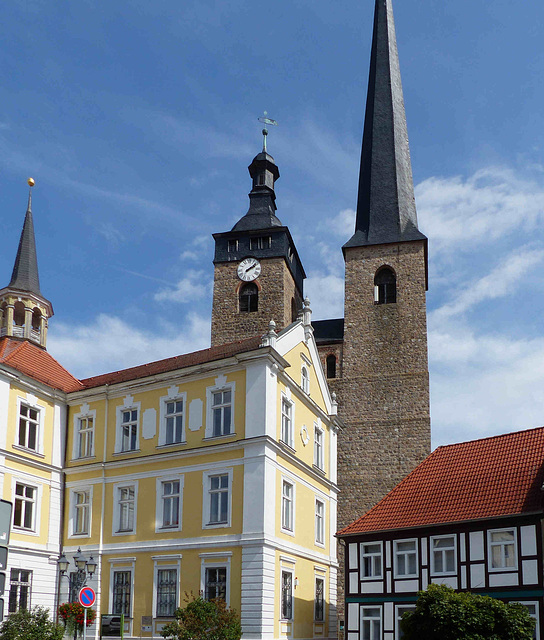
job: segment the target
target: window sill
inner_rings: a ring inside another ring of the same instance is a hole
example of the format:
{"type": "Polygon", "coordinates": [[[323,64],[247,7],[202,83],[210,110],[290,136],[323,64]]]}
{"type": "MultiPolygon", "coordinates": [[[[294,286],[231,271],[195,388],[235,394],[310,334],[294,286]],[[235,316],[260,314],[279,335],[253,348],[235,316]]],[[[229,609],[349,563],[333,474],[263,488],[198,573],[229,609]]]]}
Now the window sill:
{"type": "Polygon", "coordinates": [[[71,462],[75,462],[92,460],[96,459],[96,455],[92,454],[94,455],[77,457],[71,459],[71,462]]]}
{"type": "Polygon", "coordinates": [[[209,436],[205,436],[203,440],[204,442],[212,440],[217,440],[229,438],[237,435],[236,432],[230,432],[232,433],[213,436],[215,435],[209,436]]]}
{"type": "Polygon", "coordinates": [[[289,450],[290,453],[296,454],[296,450],[293,445],[290,444],[280,439],[279,442],[280,445],[289,450]]]}
{"type": "Polygon", "coordinates": [[[292,530],[286,529],[282,527],[280,530],[282,534],[288,535],[292,537],[295,537],[295,533],[294,530],[292,530]]]}
{"type": "Polygon", "coordinates": [[[118,530],[113,532],[113,535],[115,536],[132,535],[133,535],[137,532],[134,530],[118,530]]]}
{"type": "Polygon", "coordinates": [[[129,454],[140,453],[141,451],[139,448],[137,449],[122,451],[114,451],[113,454],[115,456],[129,454]]]}
{"type": "Polygon", "coordinates": [[[419,578],[419,574],[415,573],[417,574],[401,575],[396,575],[395,574],[394,579],[400,580],[417,579],[419,578]]]}
{"type": "Polygon", "coordinates": [[[325,549],[326,546],[324,542],[321,542],[315,541],[315,546],[325,549]]]}
{"type": "Polygon", "coordinates": [[[156,528],[156,533],[162,533],[177,532],[182,530],[181,526],[175,525],[177,526],[165,526],[156,528]]]}
{"type": "Polygon", "coordinates": [[[36,450],[31,449],[21,446],[22,445],[12,444],[13,448],[17,450],[37,457],[38,458],[45,459],[45,455],[41,453],[36,450]]]}
{"type": "Polygon", "coordinates": [[[87,533],[74,533],[69,535],[68,538],[72,539],[77,538],[88,538],[90,537],[90,533],[86,532],[87,533]]]}
{"type": "Polygon", "coordinates": [[[182,441],[170,443],[162,443],[156,446],[157,449],[172,448],[178,446],[186,445],[188,441],[184,440],[182,441]]]}
{"type": "Polygon", "coordinates": [[[14,524],[12,528],[13,533],[30,535],[34,536],[38,536],[38,534],[35,530],[18,527],[14,524]]]}
{"type": "Polygon", "coordinates": [[[209,523],[205,524],[204,528],[207,529],[227,528],[231,527],[231,526],[230,522],[226,521],[228,522],[214,523],[209,523]]]}
{"type": "Polygon", "coordinates": [[[514,567],[493,567],[495,568],[489,567],[489,569],[488,569],[490,573],[508,573],[515,572],[519,571],[517,566],[514,567]]]}
{"type": "Polygon", "coordinates": [[[315,464],[313,464],[313,470],[323,475],[324,476],[326,476],[326,472],[324,468],[319,466],[315,464]]]}

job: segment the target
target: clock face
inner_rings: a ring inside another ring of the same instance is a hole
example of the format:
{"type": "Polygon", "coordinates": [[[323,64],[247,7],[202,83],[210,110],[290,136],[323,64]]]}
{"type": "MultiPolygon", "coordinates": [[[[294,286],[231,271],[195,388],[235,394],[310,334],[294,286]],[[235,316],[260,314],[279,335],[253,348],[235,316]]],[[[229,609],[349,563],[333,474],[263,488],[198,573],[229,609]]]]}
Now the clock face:
{"type": "Polygon", "coordinates": [[[255,258],[250,257],[242,260],[238,266],[237,271],[238,277],[243,281],[249,282],[254,280],[260,275],[261,271],[261,266],[258,260],[255,258]]]}

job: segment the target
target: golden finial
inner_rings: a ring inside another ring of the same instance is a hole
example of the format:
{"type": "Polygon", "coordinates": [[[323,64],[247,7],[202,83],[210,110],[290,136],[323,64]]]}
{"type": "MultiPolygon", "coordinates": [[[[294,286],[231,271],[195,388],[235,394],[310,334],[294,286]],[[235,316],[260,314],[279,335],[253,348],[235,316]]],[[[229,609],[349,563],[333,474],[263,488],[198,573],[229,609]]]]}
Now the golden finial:
{"type": "Polygon", "coordinates": [[[35,180],[33,178],[29,177],[27,180],[27,184],[31,187],[33,187],[35,184],[35,180]]]}

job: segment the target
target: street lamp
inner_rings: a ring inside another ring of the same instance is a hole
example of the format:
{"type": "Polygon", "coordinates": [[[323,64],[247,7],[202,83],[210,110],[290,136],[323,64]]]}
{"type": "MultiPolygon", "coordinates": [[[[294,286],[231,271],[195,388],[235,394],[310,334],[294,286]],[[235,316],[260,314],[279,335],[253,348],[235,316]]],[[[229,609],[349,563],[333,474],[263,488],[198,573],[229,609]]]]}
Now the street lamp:
{"type": "MultiPolygon", "coordinates": [[[[85,584],[87,579],[91,579],[96,570],[97,565],[92,556],[87,560],[81,551],[79,546],[73,560],[77,570],[74,576],[68,576],[70,580],[70,591],[71,601],[75,601],[78,592],[85,584]]],[[[61,576],[64,576],[69,569],[70,563],[66,556],[63,553],[57,561],[58,568],[61,576]]]]}

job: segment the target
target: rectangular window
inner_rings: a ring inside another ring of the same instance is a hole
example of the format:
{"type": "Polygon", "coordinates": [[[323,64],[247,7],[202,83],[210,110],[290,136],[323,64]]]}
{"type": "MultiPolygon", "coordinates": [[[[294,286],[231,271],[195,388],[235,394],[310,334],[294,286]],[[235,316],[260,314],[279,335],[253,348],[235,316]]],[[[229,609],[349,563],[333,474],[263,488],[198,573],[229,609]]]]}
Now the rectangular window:
{"type": "Polygon", "coordinates": [[[361,640],[381,640],[382,637],[381,632],[381,609],[377,607],[363,607],[361,610],[361,640]]]}
{"type": "Polygon", "coordinates": [[[281,437],[282,441],[290,446],[293,446],[292,419],[292,404],[284,398],[282,400],[282,428],[281,437]]]}
{"type": "Polygon", "coordinates": [[[308,370],[306,366],[302,366],[301,371],[301,384],[302,388],[305,393],[310,394],[310,380],[308,370]]]}
{"type": "Polygon", "coordinates": [[[239,241],[236,239],[230,239],[232,240],[228,240],[228,252],[237,252],[238,250],[239,245],[239,241]]]}
{"type": "Polygon", "coordinates": [[[179,526],[180,518],[180,480],[172,480],[168,481],[162,482],[162,528],[175,528],[179,526]]]}
{"type": "Polygon", "coordinates": [[[113,571],[113,578],[112,607],[112,613],[118,615],[123,614],[127,617],[130,617],[131,607],[131,571],[113,571]]]}
{"type": "Polygon", "coordinates": [[[456,551],[455,536],[445,536],[439,537],[431,538],[432,562],[432,572],[435,574],[451,574],[456,573],[456,551]]]}
{"type": "Polygon", "coordinates": [[[137,450],[137,433],[138,409],[122,410],[121,429],[121,452],[132,451],[137,450]]]}
{"type": "Polygon", "coordinates": [[[37,489],[33,487],[17,482],[15,486],[15,493],[13,519],[13,523],[14,527],[31,531],[34,531],[35,527],[36,505],[36,497],[37,489]]]}
{"type": "Polygon", "coordinates": [[[250,238],[250,250],[262,249],[266,249],[270,248],[271,244],[271,236],[265,236],[263,237],[254,237],[250,238]]]}
{"type": "Polygon", "coordinates": [[[294,488],[292,484],[284,480],[282,487],[282,524],[281,522],[282,529],[292,532],[294,528],[293,498],[294,488]]]}
{"type": "Polygon", "coordinates": [[[172,617],[177,607],[177,596],[178,582],[176,569],[157,569],[157,594],[156,617],[172,617]]]}
{"type": "Polygon", "coordinates": [[[293,596],[292,573],[287,571],[282,571],[281,576],[281,618],[284,620],[291,620],[293,616],[292,604],[293,596]]]}
{"type": "Polygon", "coordinates": [[[322,545],[325,541],[325,531],[324,514],[325,506],[323,502],[316,499],[315,504],[315,542],[322,545]]]}
{"type": "Polygon", "coordinates": [[[395,553],[395,573],[396,577],[404,577],[417,576],[417,557],[416,540],[407,540],[403,541],[397,541],[394,543],[395,553]]]}
{"type": "Polygon", "coordinates": [[[165,444],[171,444],[183,442],[183,400],[175,400],[166,402],[165,420],[166,424],[165,439],[165,444]]]}
{"type": "Polygon", "coordinates": [[[360,548],[361,554],[361,578],[382,578],[382,544],[378,542],[376,543],[362,543],[360,548]]]}
{"type": "Polygon", "coordinates": [[[32,571],[19,569],[11,569],[10,576],[9,599],[8,609],[9,613],[14,613],[21,609],[30,610],[31,606],[31,593],[32,571]]]}
{"type": "Polygon", "coordinates": [[[227,435],[231,433],[232,409],[232,392],[229,388],[221,391],[213,392],[212,397],[213,434],[215,436],[227,435]]]}
{"type": "Polygon", "coordinates": [[[89,416],[89,417],[78,418],[78,423],[77,442],[78,440],[77,454],[79,458],[90,457],[93,455],[94,432],[94,418],[89,416]]]}
{"type": "Polygon", "coordinates": [[[209,481],[210,518],[209,523],[213,524],[228,523],[229,509],[229,476],[226,474],[222,475],[210,476],[209,481]]]}
{"type": "Polygon", "coordinates": [[[205,600],[219,599],[226,600],[227,574],[227,567],[210,567],[205,570],[205,600]]]}
{"type": "Polygon", "coordinates": [[[135,490],[134,486],[130,486],[126,487],[120,487],[118,490],[119,502],[118,500],[119,518],[119,525],[118,532],[132,532],[134,528],[135,500],[135,490]]]}
{"type": "Polygon", "coordinates": [[[527,608],[529,614],[535,621],[535,628],[533,632],[533,638],[535,639],[540,638],[539,629],[539,617],[538,613],[539,607],[537,602],[516,601],[517,603],[522,605],[527,608]]]}
{"type": "Polygon", "coordinates": [[[489,532],[489,543],[490,551],[491,569],[514,569],[517,567],[516,546],[516,538],[514,529],[504,529],[489,532]]]}
{"type": "Polygon", "coordinates": [[[401,620],[403,615],[408,611],[412,611],[415,609],[415,605],[398,605],[396,608],[396,637],[395,635],[396,640],[400,640],[404,637],[404,633],[402,632],[401,625],[401,620]]]}
{"type": "Polygon", "coordinates": [[[74,524],[73,535],[83,535],[89,533],[90,513],[90,492],[88,491],[80,491],[74,492],[74,524]]]}
{"type": "Polygon", "coordinates": [[[324,434],[323,430],[316,425],[314,428],[314,462],[315,466],[322,470],[324,469],[324,453],[323,448],[324,434]]]}
{"type": "Polygon", "coordinates": [[[37,452],[38,448],[39,414],[39,410],[21,403],[19,411],[18,445],[37,452]]]}
{"type": "Polygon", "coordinates": [[[324,603],[324,578],[316,578],[315,585],[315,592],[314,615],[314,620],[317,622],[322,622],[325,620],[324,603]]]}

